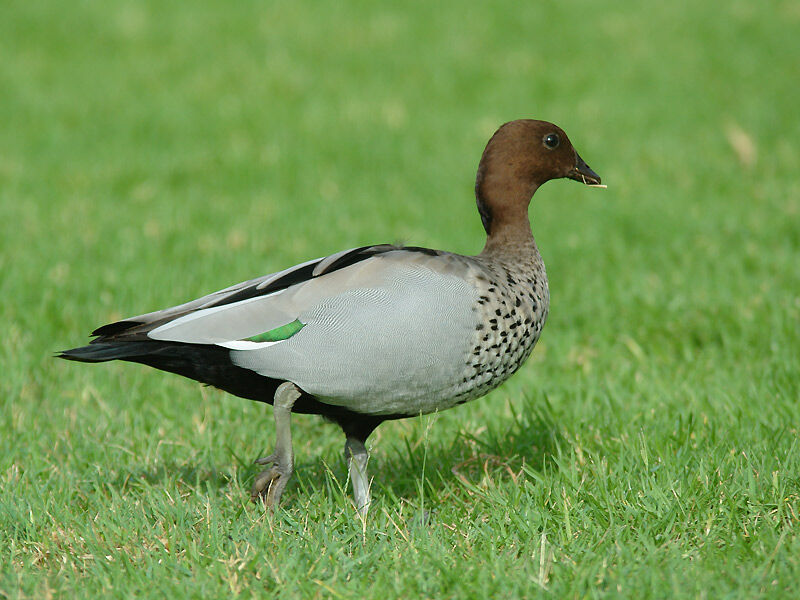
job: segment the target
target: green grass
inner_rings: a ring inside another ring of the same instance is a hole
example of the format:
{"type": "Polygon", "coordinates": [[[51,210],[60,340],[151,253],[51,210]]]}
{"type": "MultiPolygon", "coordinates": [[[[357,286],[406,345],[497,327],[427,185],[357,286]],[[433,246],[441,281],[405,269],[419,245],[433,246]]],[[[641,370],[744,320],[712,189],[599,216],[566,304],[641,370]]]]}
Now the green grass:
{"type": "Polygon", "coordinates": [[[0,35],[0,354],[0,597],[276,597],[413,598],[614,597],[795,598],[800,577],[800,166],[796,36],[800,20],[797,2],[651,3],[458,3],[55,2],[11,0],[3,4],[0,35]],[[533,357],[509,383],[478,402],[439,415],[383,425],[371,440],[375,503],[363,528],[349,502],[340,431],[313,416],[294,419],[297,474],[275,519],[246,500],[256,458],[272,445],[271,409],[133,364],[79,365],[53,360],[52,352],[80,344],[97,324],[167,306],[326,253],[366,243],[400,241],[470,253],[481,250],[482,230],[472,195],[474,171],[484,144],[498,124],[525,115],[561,124],[583,156],[610,186],[602,193],[567,181],[549,183],[537,194],[531,215],[551,281],[552,313],[533,357]]]}

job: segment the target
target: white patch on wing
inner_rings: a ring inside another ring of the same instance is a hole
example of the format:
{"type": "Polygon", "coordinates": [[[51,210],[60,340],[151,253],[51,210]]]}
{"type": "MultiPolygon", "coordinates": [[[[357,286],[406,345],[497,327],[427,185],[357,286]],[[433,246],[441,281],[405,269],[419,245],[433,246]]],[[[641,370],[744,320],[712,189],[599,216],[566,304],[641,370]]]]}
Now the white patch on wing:
{"type": "Polygon", "coordinates": [[[255,342],[247,340],[236,340],[238,341],[223,342],[219,342],[214,345],[216,345],[234,350],[256,350],[272,346],[286,340],[263,342],[255,342]]]}

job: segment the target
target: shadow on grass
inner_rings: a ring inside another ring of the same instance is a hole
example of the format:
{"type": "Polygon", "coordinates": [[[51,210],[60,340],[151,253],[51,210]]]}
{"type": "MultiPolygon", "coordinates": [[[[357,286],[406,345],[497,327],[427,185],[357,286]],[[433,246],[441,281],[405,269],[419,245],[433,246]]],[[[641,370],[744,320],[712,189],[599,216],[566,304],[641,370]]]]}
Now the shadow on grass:
{"type": "MultiPolygon", "coordinates": [[[[487,428],[474,434],[462,430],[449,438],[437,434],[435,423],[432,428],[423,427],[401,434],[405,449],[399,448],[398,440],[383,433],[380,452],[374,452],[369,465],[369,472],[376,494],[387,494],[400,499],[418,497],[423,482],[426,494],[439,497],[455,486],[481,486],[488,479],[496,483],[507,481],[516,482],[524,466],[537,471],[556,468],[553,456],[563,439],[547,406],[526,404],[522,413],[515,413],[512,419],[501,426],[487,428]]],[[[326,466],[323,460],[311,461],[297,468],[303,487],[318,488],[320,483],[332,476],[341,488],[347,483],[347,470],[343,457],[326,466]]]]}
{"type": "MultiPolygon", "coordinates": [[[[423,483],[426,495],[440,497],[454,486],[479,486],[490,480],[495,483],[507,481],[516,482],[524,466],[537,470],[557,468],[553,456],[563,437],[557,428],[549,407],[527,403],[521,413],[514,413],[511,420],[497,426],[488,426],[474,434],[461,430],[449,439],[436,433],[436,427],[418,427],[402,433],[385,432],[380,443],[381,449],[370,461],[370,472],[376,492],[401,499],[418,497],[423,483]]],[[[220,468],[202,460],[190,465],[184,462],[164,463],[157,467],[121,474],[106,484],[122,493],[142,483],[155,486],[174,481],[188,488],[217,493],[230,492],[248,494],[255,475],[263,468],[231,451],[231,462],[220,468]]],[[[287,490],[288,496],[316,491],[331,485],[346,495],[347,470],[344,458],[337,453],[336,458],[309,455],[295,465],[295,477],[287,490]]],[[[320,422],[319,427],[332,426],[320,422]]]]}
{"type": "Polygon", "coordinates": [[[169,481],[175,481],[188,487],[193,488],[210,489],[216,491],[237,485],[243,474],[232,465],[227,469],[218,469],[213,466],[200,463],[192,465],[177,462],[171,463],[166,462],[157,468],[143,469],[122,474],[107,482],[109,486],[122,492],[126,489],[135,487],[139,483],[157,486],[169,481]]]}

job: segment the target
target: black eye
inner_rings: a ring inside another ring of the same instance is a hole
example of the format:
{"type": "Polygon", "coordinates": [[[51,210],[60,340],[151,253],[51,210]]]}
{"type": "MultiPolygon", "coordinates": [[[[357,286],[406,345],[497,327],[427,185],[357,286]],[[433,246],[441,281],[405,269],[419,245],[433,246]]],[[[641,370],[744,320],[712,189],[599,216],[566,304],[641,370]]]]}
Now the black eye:
{"type": "Polygon", "coordinates": [[[559,137],[556,133],[552,133],[544,136],[543,142],[546,147],[550,149],[554,149],[559,145],[560,141],[559,137]]]}

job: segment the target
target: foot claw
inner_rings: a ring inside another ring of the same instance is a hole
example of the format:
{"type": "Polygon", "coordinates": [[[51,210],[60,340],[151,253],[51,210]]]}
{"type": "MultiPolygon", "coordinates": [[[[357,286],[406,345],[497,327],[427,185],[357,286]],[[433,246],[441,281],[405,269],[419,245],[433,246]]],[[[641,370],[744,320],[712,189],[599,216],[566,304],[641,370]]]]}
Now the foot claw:
{"type": "Polygon", "coordinates": [[[262,457],[254,460],[254,464],[262,465],[273,464],[278,462],[276,452],[266,457],[262,457]]]}
{"type": "Polygon", "coordinates": [[[256,476],[252,486],[250,495],[253,502],[257,502],[261,501],[267,504],[271,508],[277,508],[283,489],[286,484],[286,479],[277,465],[263,471],[256,476]]]}

